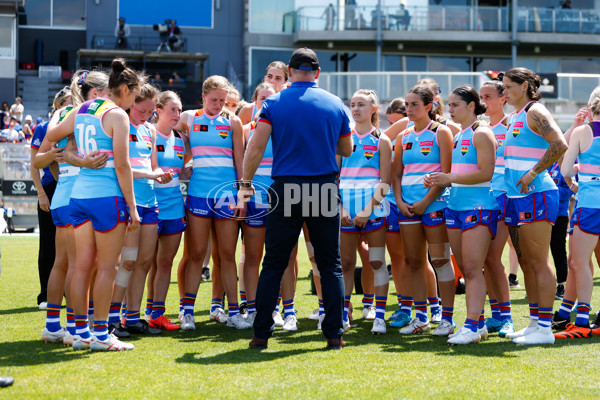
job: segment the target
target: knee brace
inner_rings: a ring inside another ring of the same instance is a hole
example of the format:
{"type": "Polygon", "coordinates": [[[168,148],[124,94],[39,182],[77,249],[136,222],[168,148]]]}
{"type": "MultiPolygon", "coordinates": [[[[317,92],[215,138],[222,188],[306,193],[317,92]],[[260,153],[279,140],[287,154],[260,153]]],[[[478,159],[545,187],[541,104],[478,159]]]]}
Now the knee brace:
{"type": "Polygon", "coordinates": [[[370,260],[372,267],[374,263],[379,263],[380,265],[376,270],[373,266],[374,276],[374,286],[376,287],[383,286],[389,283],[389,276],[386,265],[385,260],[385,247],[369,247],[369,259],[370,260]]]}
{"type": "Polygon", "coordinates": [[[117,273],[115,277],[115,285],[125,288],[127,287],[129,278],[131,273],[131,271],[124,268],[121,264],[118,269],[117,273]]]}
{"type": "Polygon", "coordinates": [[[455,279],[454,269],[451,262],[450,247],[449,243],[444,243],[440,244],[436,244],[430,245],[430,250],[432,266],[435,268],[439,282],[447,282],[454,281],[455,279]]]}
{"type": "Polygon", "coordinates": [[[123,248],[122,246],[121,257],[121,265],[126,262],[129,261],[135,261],[137,258],[138,251],[138,247],[128,247],[124,246],[123,248]]]}

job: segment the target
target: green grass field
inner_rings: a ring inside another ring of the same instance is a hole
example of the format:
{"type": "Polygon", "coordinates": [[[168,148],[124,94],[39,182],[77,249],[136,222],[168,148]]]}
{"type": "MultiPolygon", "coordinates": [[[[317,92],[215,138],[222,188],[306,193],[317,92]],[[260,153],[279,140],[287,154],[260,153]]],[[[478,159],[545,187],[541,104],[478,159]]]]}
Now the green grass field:
{"type": "MultiPolygon", "coordinates": [[[[316,296],[310,295],[309,269],[304,246],[300,246],[300,278],[295,302],[300,322],[299,331],[292,333],[276,330],[266,351],[247,350],[252,331],[238,331],[210,321],[208,314],[210,303],[210,282],[201,284],[196,305],[197,331],[166,333],[158,337],[137,337],[132,340],[136,347],[132,352],[108,353],[75,352],[60,345],[43,344],[40,339],[46,314],[38,310],[35,301],[39,288],[37,272],[37,237],[0,236],[2,272],[0,279],[0,375],[15,376],[15,385],[0,390],[0,399],[77,399],[100,398],[118,399],[223,398],[310,398],[507,399],[600,399],[600,337],[560,342],[552,346],[530,347],[518,346],[493,334],[481,344],[461,347],[448,346],[445,339],[430,336],[401,337],[395,329],[388,327],[387,335],[375,336],[370,335],[371,322],[360,320],[360,295],[353,296],[358,327],[344,336],[348,346],[341,351],[324,351],[325,341],[315,322],[305,318],[316,305],[316,296]]],[[[513,313],[517,330],[527,323],[527,303],[524,290],[513,291],[513,313]]],[[[167,314],[176,320],[178,305],[176,280],[174,272],[167,303],[167,314]]],[[[464,296],[458,296],[455,308],[456,321],[461,324],[465,317],[464,296]]],[[[594,313],[600,305],[600,279],[595,278],[594,313]]],[[[389,296],[387,317],[396,308],[395,297],[389,296]]]]}

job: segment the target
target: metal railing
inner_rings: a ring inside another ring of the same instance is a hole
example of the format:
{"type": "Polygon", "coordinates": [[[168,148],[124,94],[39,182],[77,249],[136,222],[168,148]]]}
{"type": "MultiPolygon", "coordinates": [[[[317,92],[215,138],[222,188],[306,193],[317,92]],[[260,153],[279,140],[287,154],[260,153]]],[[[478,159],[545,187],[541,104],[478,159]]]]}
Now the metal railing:
{"type": "MultiPolygon", "coordinates": [[[[466,84],[478,88],[490,78],[483,72],[470,73],[466,72],[349,72],[330,73],[324,72],[319,75],[319,86],[347,101],[357,89],[372,89],[376,91],[378,96],[382,101],[391,100],[397,97],[404,97],[417,81],[426,77],[434,79],[439,85],[442,93],[442,98],[447,99],[448,94],[456,87],[466,84]]],[[[590,93],[595,87],[600,85],[600,74],[581,74],[557,73],[557,99],[546,99],[550,101],[568,101],[580,103],[587,103],[590,93]]]]}
{"type": "Polygon", "coordinates": [[[182,38],[181,43],[177,49],[173,48],[167,49],[169,48],[165,47],[169,45],[168,38],[162,38],[157,35],[155,36],[130,36],[125,39],[127,39],[126,46],[120,47],[117,41],[117,37],[113,35],[96,35],[92,36],[91,49],[111,49],[132,50],[155,51],[170,51],[187,52],[187,38],[182,38]]]}
{"type": "MultiPolygon", "coordinates": [[[[432,6],[408,6],[404,8],[392,6],[381,7],[381,26],[383,30],[444,31],[487,31],[506,32],[510,31],[510,11],[507,7],[432,6]]],[[[578,33],[591,34],[600,32],[600,10],[590,9],[566,9],[531,7],[533,8],[518,7],[518,32],[578,33]]],[[[295,20],[291,30],[295,31],[350,30],[373,30],[377,28],[377,9],[373,6],[313,6],[298,8],[295,12],[295,20]]],[[[284,31],[289,31],[289,14],[284,25],[284,31]]]]}

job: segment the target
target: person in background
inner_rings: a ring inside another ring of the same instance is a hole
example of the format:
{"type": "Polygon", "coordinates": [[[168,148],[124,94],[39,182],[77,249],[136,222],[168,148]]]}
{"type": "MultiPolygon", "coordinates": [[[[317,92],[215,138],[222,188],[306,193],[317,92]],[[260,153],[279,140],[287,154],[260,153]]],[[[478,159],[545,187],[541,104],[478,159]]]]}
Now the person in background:
{"type": "Polygon", "coordinates": [[[25,123],[23,124],[22,131],[23,139],[27,141],[30,141],[33,134],[33,132],[31,126],[33,125],[32,120],[32,116],[28,114],[25,118],[25,123]]]}
{"type": "Polygon", "coordinates": [[[116,48],[121,49],[125,49],[129,48],[128,42],[128,38],[131,33],[130,28],[128,24],[126,24],[126,20],[124,17],[120,17],[117,22],[114,33],[115,37],[117,38],[116,43],[116,48]]]}
{"type": "Polygon", "coordinates": [[[22,139],[22,133],[18,131],[16,127],[18,123],[15,117],[11,117],[8,125],[6,129],[2,130],[0,137],[2,138],[1,141],[5,142],[16,143],[22,139]]]}
{"type": "Polygon", "coordinates": [[[24,110],[24,107],[21,101],[23,100],[19,97],[15,97],[15,104],[13,104],[10,108],[10,116],[16,118],[20,125],[23,117],[24,110]]]}
{"type": "Polygon", "coordinates": [[[10,119],[10,112],[8,103],[4,100],[0,109],[0,129],[5,129],[8,125],[8,123],[10,119]]]}

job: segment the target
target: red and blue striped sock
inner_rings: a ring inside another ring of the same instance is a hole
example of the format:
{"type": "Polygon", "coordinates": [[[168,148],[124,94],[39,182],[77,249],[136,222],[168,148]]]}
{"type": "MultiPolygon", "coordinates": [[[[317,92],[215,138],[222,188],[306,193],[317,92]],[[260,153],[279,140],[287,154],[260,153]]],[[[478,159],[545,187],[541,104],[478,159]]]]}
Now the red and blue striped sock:
{"type": "Polygon", "coordinates": [[[440,308],[439,300],[440,302],[440,300],[438,296],[434,296],[436,297],[432,297],[428,298],[431,314],[433,314],[437,312],[439,312],[440,308]]]}
{"type": "Polygon", "coordinates": [[[156,319],[160,317],[164,314],[166,310],[164,301],[160,302],[161,301],[155,301],[153,302],[152,315],[152,319],[156,319]]]}
{"type": "Polygon", "coordinates": [[[412,312],[413,302],[413,297],[407,296],[403,296],[401,300],[401,306],[400,310],[407,315],[411,316],[412,312]]]}
{"type": "Polygon", "coordinates": [[[233,303],[232,302],[228,302],[228,317],[230,318],[236,315],[237,314],[239,314],[239,305],[237,302],[233,303]]]}
{"type": "Polygon", "coordinates": [[[68,332],[72,335],[75,335],[76,330],[75,325],[75,321],[73,308],[66,308],[67,324],[67,328],[68,332]]]}
{"type": "Polygon", "coordinates": [[[282,297],[280,293],[274,310],[275,312],[279,312],[280,308],[280,304],[282,300],[282,297]]]}
{"type": "Polygon", "coordinates": [[[74,316],[76,328],[76,335],[78,335],[83,339],[89,339],[91,336],[88,323],[89,322],[87,313],[84,315],[76,315],[74,316]]]}
{"type": "Polygon", "coordinates": [[[552,316],[552,307],[539,307],[538,314],[538,325],[539,327],[550,328],[551,324],[552,316]]]}
{"type": "Polygon", "coordinates": [[[558,311],[558,315],[563,319],[567,319],[569,318],[574,306],[575,302],[567,299],[568,298],[563,298],[561,305],[558,311]]]}
{"type": "Polygon", "coordinates": [[[495,299],[491,299],[490,297],[489,302],[489,306],[490,304],[492,318],[497,320],[500,321],[501,319],[501,312],[500,307],[497,300],[495,299]]]}
{"type": "Polygon", "coordinates": [[[397,302],[400,307],[402,303],[402,295],[399,293],[397,293],[397,302]]]}
{"type": "Polygon", "coordinates": [[[191,293],[184,293],[183,304],[184,310],[184,314],[187,315],[194,315],[194,308],[196,297],[196,295],[191,293]]]}
{"type": "Polygon", "coordinates": [[[485,326],[485,310],[482,310],[478,321],[478,329],[483,329],[485,326]]]}
{"type": "Polygon", "coordinates": [[[179,305],[179,312],[183,312],[184,308],[183,307],[183,298],[180,298],[179,305]]]}
{"type": "Polygon", "coordinates": [[[533,320],[537,321],[539,318],[539,308],[538,303],[529,303],[530,317],[531,320],[533,320]]]}
{"type": "Polygon", "coordinates": [[[248,311],[249,315],[251,313],[256,313],[256,304],[254,299],[250,300],[247,300],[248,311]]]}
{"type": "Polygon", "coordinates": [[[442,320],[445,320],[451,323],[453,323],[453,307],[449,307],[443,306],[442,309],[442,320]]]}
{"type": "Polygon", "coordinates": [[[419,320],[423,322],[427,322],[428,321],[427,312],[427,302],[425,301],[420,302],[418,301],[414,301],[414,304],[416,312],[416,316],[419,320]]]}
{"type": "Polygon", "coordinates": [[[362,300],[363,308],[368,308],[372,306],[373,306],[373,302],[375,298],[375,296],[374,294],[370,294],[364,293],[363,296],[362,300]]]}
{"type": "Polygon", "coordinates": [[[153,304],[153,299],[151,298],[147,298],[146,300],[146,304],[145,315],[150,315],[152,314],[153,304]]]}
{"type": "Polygon", "coordinates": [[[46,329],[50,332],[57,332],[61,330],[60,319],[60,315],[61,305],[47,303],[46,322],[46,329]]]}
{"type": "Polygon", "coordinates": [[[140,320],[140,312],[137,310],[128,310],[126,316],[126,321],[128,325],[133,325],[137,324],[140,320]]]}
{"type": "Polygon", "coordinates": [[[94,322],[94,335],[97,339],[101,341],[105,341],[109,339],[108,330],[108,325],[106,320],[98,320],[94,322]]]}
{"type": "Polygon", "coordinates": [[[467,318],[465,321],[464,327],[469,329],[473,332],[478,332],[478,321],[476,320],[471,319],[467,318]]]}
{"type": "Polygon", "coordinates": [[[591,305],[587,303],[578,302],[577,309],[577,313],[576,317],[575,324],[579,326],[585,326],[585,327],[589,326],[589,314],[591,309],[591,305]]]}
{"type": "Polygon", "coordinates": [[[121,303],[119,302],[111,302],[110,305],[108,317],[108,323],[111,324],[115,323],[115,322],[119,323],[120,319],[119,312],[121,308],[121,303]]]}
{"type": "Polygon", "coordinates": [[[122,304],[121,309],[121,319],[126,319],[127,311],[127,304],[126,302],[122,304]]]}
{"type": "Polygon", "coordinates": [[[512,321],[511,308],[511,302],[509,301],[507,302],[501,303],[499,304],[501,315],[501,321],[508,320],[512,321]]]}
{"type": "Polygon", "coordinates": [[[216,309],[221,308],[222,308],[222,298],[212,298],[211,303],[211,307],[210,311],[211,313],[215,311],[216,309]]]}
{"type": "Polygon", "coordinates": [[[345,296],[344,299],[344,303],[343,320],[345,321],[349,321],[349,307],[351,296],[345,296]]]}
{"type": "Polygon", "coordinates": [[[385,319],[385,313],[387,300],[387,296],[376,296],[375,298],[376,314],[375,318],[385,319]]]}
{"type": "Polygon", "coordinates": [[[286,318],[291,315],[295,316],[296,314],[294,307],[294,298],[291,299],[283,301],[284,313],[284,318],[286,318]]]}
{"type": "Polygon", "coordinates": [[[324,308],[323,300],[320,298],[319,297],[318,302],[319,316],[323,315],[325,313],[324,308]]]}
{"type": "Polygon", "coordinates": [[[94,303],[93,301],[89,301],[88,312],[88,316],[94,317],[94,303]]]}
{"type": "Polygon", "coordinates": [[[246,292],[243,290],[241,290],[239,291],[240,295],[240,303],[247,303],[247,301],[246,292]]]}

